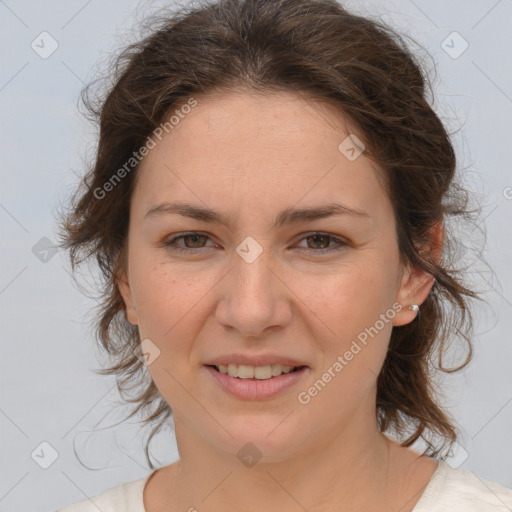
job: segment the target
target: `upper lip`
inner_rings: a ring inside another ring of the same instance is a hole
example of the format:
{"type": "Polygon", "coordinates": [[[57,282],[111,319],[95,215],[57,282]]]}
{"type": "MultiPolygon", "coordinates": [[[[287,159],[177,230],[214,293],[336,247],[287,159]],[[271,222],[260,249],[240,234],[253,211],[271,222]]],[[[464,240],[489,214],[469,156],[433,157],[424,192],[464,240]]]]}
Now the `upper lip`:
{"type": "Polygon", "coordinates": [[[302,361],[286,356],[276,355],[270,354],[254,356],[250,356],[246,354],[228,354],[230,355],[218,356],[209,360],[205,365],[215,365],[215,366],[232,364],[239,365],[244,365],[257,367],[262,366],[280,365],[285,366],[299,367],[308,365],[302,361]]]}

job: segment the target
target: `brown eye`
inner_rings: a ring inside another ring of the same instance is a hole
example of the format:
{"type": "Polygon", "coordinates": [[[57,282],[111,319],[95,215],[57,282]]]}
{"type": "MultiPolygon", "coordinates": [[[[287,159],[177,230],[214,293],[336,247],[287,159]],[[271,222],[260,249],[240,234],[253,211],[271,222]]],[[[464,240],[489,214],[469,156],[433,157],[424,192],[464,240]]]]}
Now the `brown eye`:
{"type": "Polygon", "coordinates": [[[299,246],[300,248],[312,251],[320,254],[325,253],[339,251],[349,244],[341,239],[325,233],[312,233],[302,239],[302,241],[306,241],[307,247],[299,246]]]}
{"type": "Polygon", "coordinates": [[[181,252],[200,252],[193,250],[198,249],[207,248],[206,244],[209,239],[207,235],[202,234],[193,232],[194,233],[187,233],[176,236],[167,241],[162,245],[172,251],[181,252]],[[184,242],[184,246],[182,245],[178,245],[178,241],[181,240],[184,242]]]}
{"type": "Polygon", "coordinates": [[[331,237],[327,235],[317,234],[306,237],[306,239],[312,241],[312,248],[310,243],[310,248],[319,249],[323,249],[328,247],[331,237]]]}
{"type": "Polygon", "coordinates": [[[199,248],[205,246],[201,243],[204,242],[207,238],[209,238],[204,235],[196,234],[191,234],[187,235],[183,235],[182,238],[184,242],[188,240],[189,242],[190,240],[190,245],[186,243],[184,244],[189,248],[199,248]]]}

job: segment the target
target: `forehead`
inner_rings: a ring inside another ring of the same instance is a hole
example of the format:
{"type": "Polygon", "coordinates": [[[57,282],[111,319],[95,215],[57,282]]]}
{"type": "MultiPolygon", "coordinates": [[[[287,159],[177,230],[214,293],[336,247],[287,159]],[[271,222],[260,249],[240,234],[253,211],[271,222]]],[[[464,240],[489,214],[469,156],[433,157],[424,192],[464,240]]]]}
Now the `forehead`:
{"type": "Polygon", "coordinates": [[[344,197],[347,204],[357,208],[367,204],[377,205],[385,199],[381,183],[380,169],[362,154],[354,160],[349,160],[339,147],[349,135],[358,133],[345,116],[330,104],[303,98],[293,93],[276,93],[268,94],[240,91],[231,91],[197,99],[197,106],[184,116],[144,159],[140,168],[136,193],[146,206],[180,195],[195,196],[209,205],[214,200],[217,204],[230,205],[236,198],[250,202],[253,196],[272,198],[274,202],[309,200],[335,201],[344,197]]]}
{"type": "Polygon", "coordinates": [[[330,104],[307,98],[293,92],[280,92],[264,93],[245,90],[236,90],[221,92],[197,98],[197,106],[184,116],[177,126],[173,128],[168,139],[175,139],[169,143],[185,148],[197,146],[197,142],[205,144],[205,148],[212,144],[218,145],[218,149],[237,151],[248,153],[258,153],[264,148],[276,151],[271,155],[275,156],[280,153],[284,156],[291,150],[297,152],[307,142],[303,152],[322,151],[324,147],[332,144],[331,135],[347,134],[355,130],[350,125],[349,120],[330,104]]]}

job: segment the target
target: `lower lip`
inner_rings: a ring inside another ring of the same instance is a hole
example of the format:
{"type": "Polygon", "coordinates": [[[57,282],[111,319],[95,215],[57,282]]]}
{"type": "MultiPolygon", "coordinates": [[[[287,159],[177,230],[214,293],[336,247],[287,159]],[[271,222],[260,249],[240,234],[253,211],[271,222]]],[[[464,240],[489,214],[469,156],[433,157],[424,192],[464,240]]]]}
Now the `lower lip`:
{"type": "Polygon", "coordinates": [[[210,366],[205,366],[206,369],[223,390],[233,395],[238,398],[246,400],[258,400],[271,398],[277,395],[284,390],[296,384],[302,379],[309,369],[308,367],[303,367],[297,371],[284,374],[264,380],[262,379],[243,379],[227,375],[218,371],[214,368],[210,366]]]}

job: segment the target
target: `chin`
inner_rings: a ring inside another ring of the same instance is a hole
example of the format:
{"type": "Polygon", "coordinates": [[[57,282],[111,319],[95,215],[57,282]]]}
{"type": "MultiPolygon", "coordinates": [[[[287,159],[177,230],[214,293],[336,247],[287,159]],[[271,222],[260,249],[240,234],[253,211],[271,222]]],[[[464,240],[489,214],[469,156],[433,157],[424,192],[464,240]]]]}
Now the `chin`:
{"type": "Polygon", "coordinates": [[[261,463],[267,463],[280,462],[287,459],[304,447],[308,437],[306,432],[298,427],[296,420],[289,418],[285,419],[288,413],[267,414],[262,418],[262,412],[250,414],[240,415],[227,421],[217,417],[218,421],[225,427],[229,434],[222,429],[216,428],[215,432],[210,432],[207,436],[211,445],[216,445],[218,449],[240,459],[243,464],[244,457],[251,457],[261,463]],[[221,432],[222,436],[218,437],[221,432]]]}

